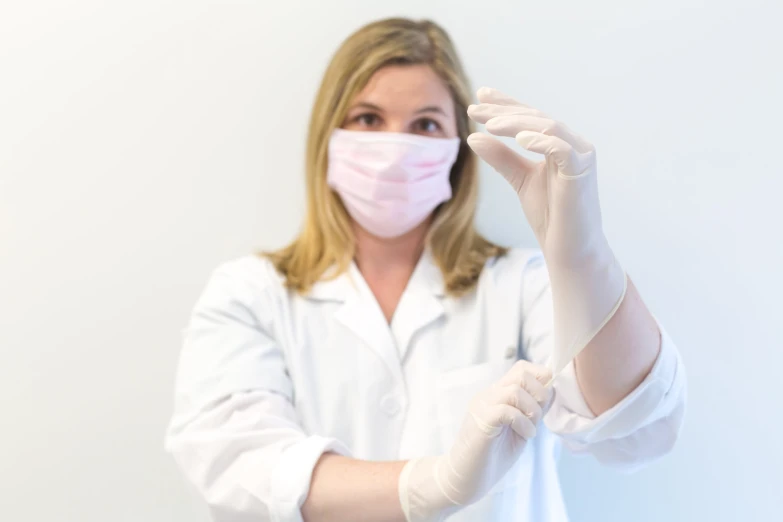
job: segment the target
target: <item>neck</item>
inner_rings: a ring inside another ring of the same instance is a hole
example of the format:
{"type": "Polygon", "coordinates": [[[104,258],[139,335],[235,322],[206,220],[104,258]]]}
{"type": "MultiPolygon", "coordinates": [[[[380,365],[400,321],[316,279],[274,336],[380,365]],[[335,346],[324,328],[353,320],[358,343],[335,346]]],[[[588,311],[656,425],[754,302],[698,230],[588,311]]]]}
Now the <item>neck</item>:
{"type": "Polygon", "coordinates": [[[355,224],[354,229],[356,244],[356,264],[365,279],[388,323],[390,324],[395,310],[423,252],[427,233],[432,220],[428,219],[411,231],[397,238],[380,238],[372,235],[355,224]]]}
{"type": "Polygon", "coordinates": [[[421,256],[424,249],[426,236],[431,222],[429,218],[412,230],[401,236],[394,238],[381,238],[370,234],[354,223],[354,230],[356,245],[356,255],[355,260],[357,265],[364,275],[377,275],[381,276],[386,273],[404,271],[412,272],[421,256]]]}

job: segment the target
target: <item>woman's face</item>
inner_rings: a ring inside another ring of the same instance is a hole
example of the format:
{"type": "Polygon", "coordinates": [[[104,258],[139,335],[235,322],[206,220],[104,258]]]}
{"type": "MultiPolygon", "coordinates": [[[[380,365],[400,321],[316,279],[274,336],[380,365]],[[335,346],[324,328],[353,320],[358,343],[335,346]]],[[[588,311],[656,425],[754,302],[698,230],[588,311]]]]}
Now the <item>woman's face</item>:
{"type": "Polygon", "coordinates": [[[389,65],[376,71],[362,91],[353,100],[342,128],[347,130],[396,132],[443,138],[457,137],[457,125],[454,112],[454,103],[449,91],[434,71],[427,65],[389,65]]]}

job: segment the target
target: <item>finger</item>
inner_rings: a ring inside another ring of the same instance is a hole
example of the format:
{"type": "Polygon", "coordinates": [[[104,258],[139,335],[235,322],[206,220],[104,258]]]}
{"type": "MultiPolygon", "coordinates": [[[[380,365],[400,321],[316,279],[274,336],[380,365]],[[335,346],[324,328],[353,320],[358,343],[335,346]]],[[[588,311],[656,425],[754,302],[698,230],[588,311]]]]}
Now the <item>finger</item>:
{"type": "Polygon", "coordinates": [[[523,387],[517,384],[510,384],[499,388],[498,388],[491,400],[496,403],[508,404],[518,409],[536,425],[542,416],[542,407],[532,395],[523,387]]]}
{"type": "Polygon", "coordinates": [[[504,177],[512,186],[518,194],[528,175],[535,172],[538,165],[537,163],[521,156],[495,138],[483,133],[474,133],[467,137],[467,142],[473,151],[504,177]]]}
{"type": "Polygon", "coordinates": [[[515,106],[528,107],[528,106],[520,102],[496,89],[488,87],[482,87],[477,90],[477,98],[480,103],[491,103],[499,105],[515,106]]]}
{"type": "Polygon", "coordinates": [[[499,136],[514,137],[520,132],[526,130],[540,133],[551,136],[557,137],[566,142],[579,152],[587,152],[592,146],[562,123],[548,118],[543,118],[535,115],[521,114],[508,114],[495,117],[487,121],[486,130],[492,134],[499,136]]]}
{"type": "Polygon", "coordinates": [[[476,122],[481,124],[485,124],[489,120],[493,118],[502,116],[525,115],[547,118],[545,114],[533,108],[518,106],[507,106],[489,103],[483,103],[470,105],[467,110],[468,116],[476,122]]]}
{"type": "Polygon", "coordinates": [[[552,388],[546,388],[542,382],[541,382],[530,373],[524,373],[521,378],[519,384],[538,404],[542,408],[548,404],[551,398],[552,388]]]}
{"type": "Polygon", "coordinates": [[[498,383],[502,389],[510,385],[515,385],[525,389],[535,400],[541,406],[547,405],[551,398],[552,389],[544,386],[551,378],[551,371],[546,367],[522,360],[516,363],[498,383]]]}
{"type": "Polygon", "coordinates": [[[534,377],[536,381],[545,386],[552,378],[552,373],[551,369],[546,366],[530,363],[530,372],[534,377]]]}
{"type": "Polygon", "coordinates": [[[500,380],[498,384],[504,386],[511,384],[519,384],[522,377],[526,374],[530,374],[542,384],[547,382],[551,379],[552,373],[548,367],[530,362],[522,359],[515,362],[514,364],[500,380]]]}
{"type": "Polygon", "coordinates": [[[534,424],[538,424],[543,414],[543,407],[537,401],[527,390],[522,387],[516,387],[515,394],[516,407],[534,424]]]}
{"type": "Polygon", "coordinates": [[[595,149],[584,152],[578,152],[569,144],[559,138],[531,131],[520,131],[515,138],[518,144],[530,151],[541,153],[554,160],[558,168],[558,175],[563,178],[574,179],[589,175],[595,165],[595,149]]]}
{"type": "Polygon", "coordinates": [[[552,158],[558,166],[561,173],[567,177],[576,177],[575,172],[577,167],[572,165],[572,161],[575,157],[575,152],[572,146],[560,138],[533,131],[523,130],[518,133],[515,137],[516,142],[527,150],[545,155],[548,158],[552,158]]]}
{"type": "Polygon", "coordinates": [[[521,437],[527,440],[534,438],[537,432],[535,424],[519,410],[506,404],[499,404],[494,407],[493,416],[497,418],[502,425],[508,426],[521,437]]]}

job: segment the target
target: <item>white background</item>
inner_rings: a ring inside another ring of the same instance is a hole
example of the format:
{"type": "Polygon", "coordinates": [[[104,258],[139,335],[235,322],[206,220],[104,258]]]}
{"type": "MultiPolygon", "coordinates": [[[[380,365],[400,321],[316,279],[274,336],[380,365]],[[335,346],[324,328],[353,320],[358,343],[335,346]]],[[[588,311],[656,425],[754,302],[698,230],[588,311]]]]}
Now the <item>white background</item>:
{"type": "MultiPolygon", "coordinates": [[[[781,294],[783,202],[781,7],[778,1],[711,2],[690,0],[622,1],[315,1],[303,2],[140,0],[134,2],[3,0],[0,10],[0,474],[0,519],[12,521],[105,522],[204,522],[206,513],[162,450],[182,326],[210,270],[220,262],[262,247],[280,246],[296,234],[303,209],[303,154],[306,123],[319,78],[338,43],[361,24],[387,15],[432,16],[452,33],[475,85],[496,86],[566,122],[597,145],[605,231],[650,306],[680,346],[689,372],[689,410],[681,441],[671,456],[636,475],[624,476],[585,460],[563,459],[562,479],[573,522],[778,520],[783,492],[781,294]]],[[[490,237],[512,244],[534,244],[514,197],[497,174],[485,171],[480,224],[490,237]]]]}

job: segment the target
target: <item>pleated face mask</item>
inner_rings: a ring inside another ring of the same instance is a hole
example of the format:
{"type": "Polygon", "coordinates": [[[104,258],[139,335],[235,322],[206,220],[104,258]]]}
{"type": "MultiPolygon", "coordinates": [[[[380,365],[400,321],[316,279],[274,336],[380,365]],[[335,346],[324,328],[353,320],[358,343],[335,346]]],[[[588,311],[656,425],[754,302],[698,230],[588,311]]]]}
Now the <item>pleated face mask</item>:
{"type": "Polygon", "coordinates": [[[405,133],[362,131],[350,131],[336,128],[330,139],[327,178],[327,184],[339,194],[347,211],[358,224],[372,234],[384,238],[398,237],[411,230],[424,221],[438,205],[451,198],[450,171],[457,157],[460,142],[459,138],[434,138],[405,133]]]}

